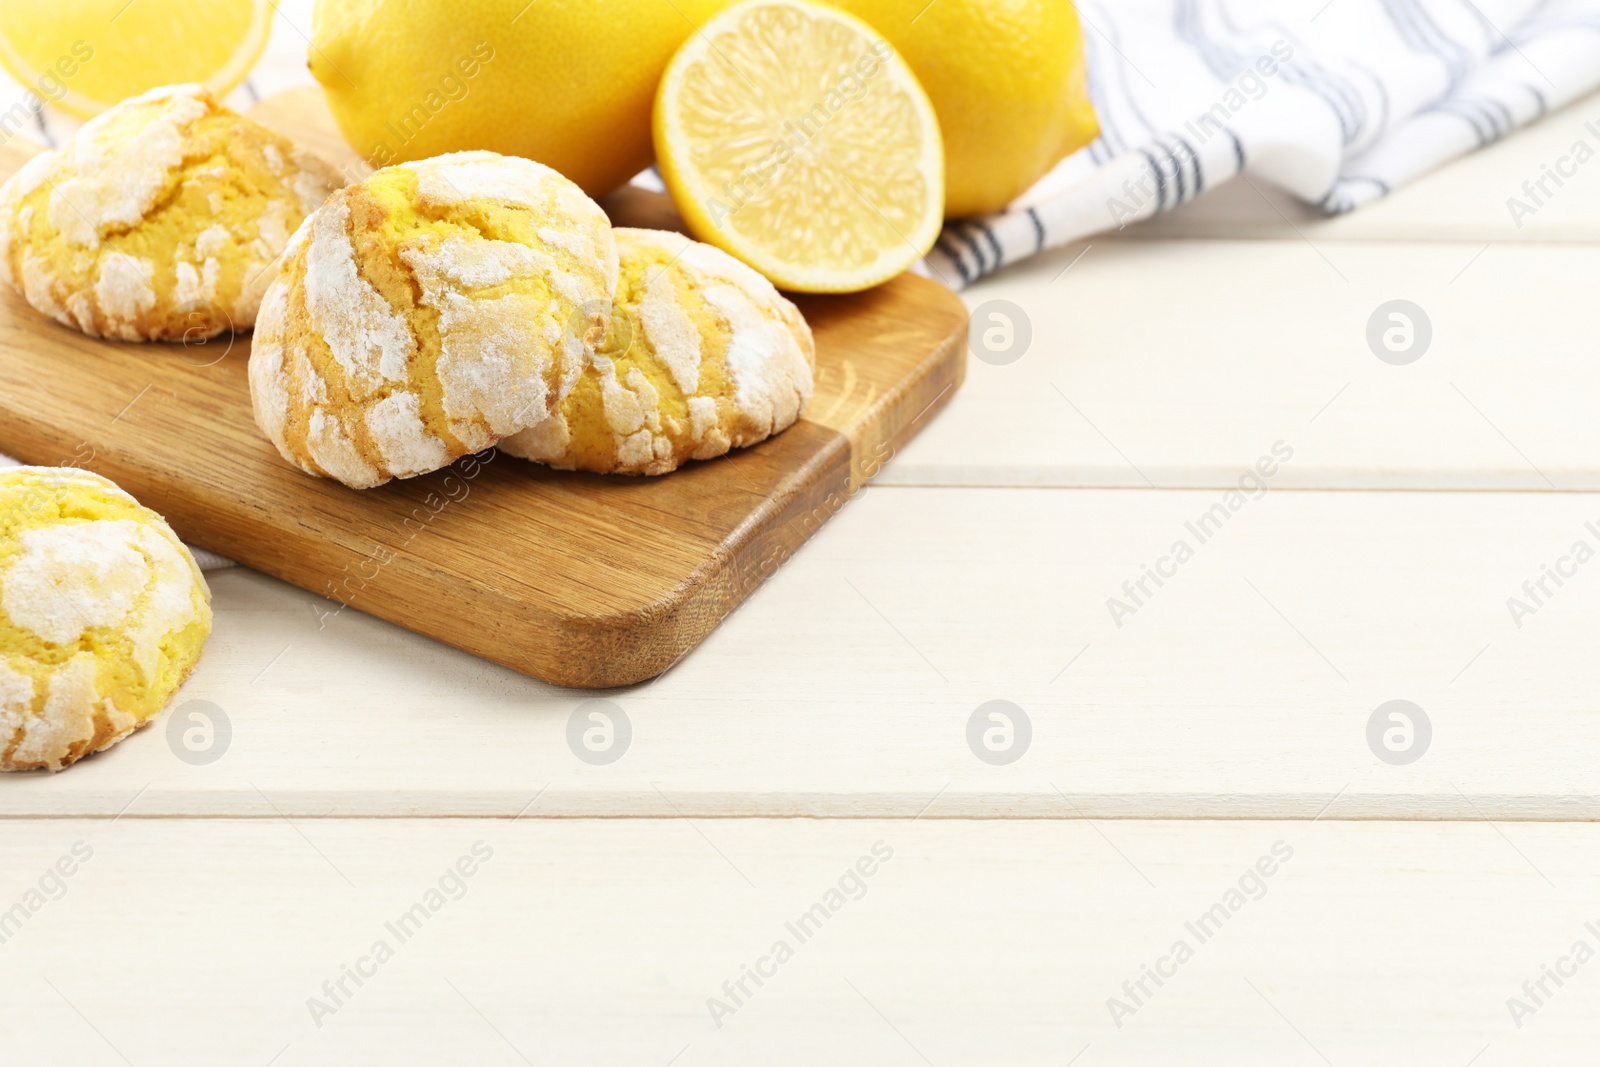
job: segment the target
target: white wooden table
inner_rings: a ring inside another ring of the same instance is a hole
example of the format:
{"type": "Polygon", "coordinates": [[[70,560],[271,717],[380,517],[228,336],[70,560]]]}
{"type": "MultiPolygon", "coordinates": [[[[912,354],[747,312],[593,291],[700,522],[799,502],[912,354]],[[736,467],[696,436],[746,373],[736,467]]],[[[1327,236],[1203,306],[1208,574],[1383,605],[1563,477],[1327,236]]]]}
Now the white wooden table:
{"type": "Polygon", "coordinates": [[[1600,1029],[1600,668],[1600,561],[1571,557],[1576,541],[1600,550],[1600,375],[1594,311],[1600,279],[1600,168],[1585,171],[1521,230],[1503,202],[1600,115],[1594,97],[1355,216],[1324,222],[1241,183],[1146,227],[1052,253],[972,289],[969,306],[1010,300],[1030,321],[1032,344],[1012,363],[975,362],[955,402],[697,651],[653,684],[604,694],[555,690],[242,569],[215,574],[216,635],[168,720],[64,775],[0,781],[0,1061],[9,1064],[933,1064],[1554,1064],[1594,1062],[1600,1029]],[[1415,363],[1382,362],[1367,343],[1368,318],[1394,298],[1424,309],[1433,340],[1415,363]],[[1422,708],[1432,736],[1386,762],[1368,742],[1369,719],[1392,699],[1422,708]],[[991,700],[1020,707],[1032,735],[988,762],[969,743],[969,720],[991,700]],[[1228,490],[1275,448],[1291,455],[1229,506],[1228,490]],[[612,747],[597,757],[581,740],[597,709],[613,723],[612,747]],[[217,726],[204,752],[185,745],[201,711],[217,726]]]}

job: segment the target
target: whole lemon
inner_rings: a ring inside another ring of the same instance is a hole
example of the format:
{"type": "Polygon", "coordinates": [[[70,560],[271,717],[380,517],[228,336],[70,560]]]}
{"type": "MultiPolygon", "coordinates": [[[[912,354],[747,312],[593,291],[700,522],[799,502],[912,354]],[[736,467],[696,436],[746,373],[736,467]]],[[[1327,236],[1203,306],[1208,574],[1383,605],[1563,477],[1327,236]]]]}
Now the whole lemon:
{"type": "Polygon", "coordinates": [[[856,14],[888,39],[912,68],[933,103],[943,133],[946,162],[946,215],[955,217],[999,211],[1068,154],[1095,140],[1100,130],[1089,98],[1080,21],[1070,0],[854,0],[833,0],[836,6],[856,14]]]}
{"type": "Polygon", "coordinates": [[[556,169],[596,197],[623,183],[652,162],[651,109],[658,82],[672,54],[698,25],[724,6],[727,0],[317,0],[308,61],[344,134],[368,161],[379,166],[461,150],[484,149],[533,159],[556,169]]]}

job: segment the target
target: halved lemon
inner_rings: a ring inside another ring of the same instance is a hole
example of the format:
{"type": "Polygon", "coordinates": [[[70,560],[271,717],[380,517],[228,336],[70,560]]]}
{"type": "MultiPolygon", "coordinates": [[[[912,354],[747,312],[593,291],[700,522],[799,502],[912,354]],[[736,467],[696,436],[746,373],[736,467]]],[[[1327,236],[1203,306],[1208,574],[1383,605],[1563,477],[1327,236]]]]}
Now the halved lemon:
{"type": "Polygon", "coordinates": [[[160,85],[199,82],[221,97],[241,83],[262,53],[270,34],[272,9],[269,0],[5,0],[0,5],[0,66],[45,101],[86,119],[124,99],[160,85]]]}
{"type": "Polygon", "coordinates": [[[670,62],[656,97],[652,131],[663,180],[692,233],[749,264],[782,288],[805,292],[849,292],[871,287],[901,272],[932,248],[942,222],[944,162],[941,135],[933,108],[913,73],[884,37],[853,16],[803,0],[749,0],[726,10],[691,36],[670,62]]]}

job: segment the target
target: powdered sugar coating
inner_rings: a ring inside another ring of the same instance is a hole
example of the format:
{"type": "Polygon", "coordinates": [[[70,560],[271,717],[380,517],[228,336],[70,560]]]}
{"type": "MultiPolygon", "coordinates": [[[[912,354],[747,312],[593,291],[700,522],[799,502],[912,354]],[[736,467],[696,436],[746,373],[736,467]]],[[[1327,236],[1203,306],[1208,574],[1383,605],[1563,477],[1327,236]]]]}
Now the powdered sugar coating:
{"type": "Polygon", "coordinates": [[[73,643],[86,629],[121,625],[143,592],[151,574],[148,565],[138,546],[138,526],[127,520],[102,520],[40,527],[23,531],[19,539],[21,552],[11,564],[0,592],[0,606],[15,624],[55,644],[73,643]]]}
{"type": "Polygon", "coordinates": [[[721,315],[729,335],[725,358],[728,372],[735,385],[735,404],[743,417],[758,426],[786,426],[794,421],[810,392],[811,370],[784,321],[767,316],[746,291],[729,284],[706,285],[702,291],[707,303],[721,315]]]}
{"type": "Polygon", "coordinates": [[[9,760],[17,766],[41,766],[53,770],[63,769],[63,758],[76,747],[92,744],[101,721],[116,740],[130,732],[138,722],[100,693],[97,683],[97,664],[94,655],[81,651],[55,670],[46,681],[44,706],[40,714],[20,720],[20,728],[12,741],[9,760]]]}
{"type": "Polygon", "coordinates": [[[307,472],[364,488],[429,472],[548,418],[591,358],[616,286],[617,256],[608,221],[598,207],[558,173],[532,162],[473,151],[387,168],[335,195],[291,239],[278,276],[264,297],[249,371],[256,422],[285,458],[307,472]]]}
{"type": "Polygon", "coordinates": [[[138,225],[167,189],[173,172],[184,163],[187,127],[208,113],[206,93],[196,84],[149,92],[124,102],[88,121],[60,155],[61,168],[49,199],[49,223],[72,244],[91,249],[99,245],[103,232],[138,225]],[[151,103],[165,106],[140,107],[151,103]]]}
{"type": "Polygon", "coordinates": [[[337,197],[316,215],[306,256],[305,301],[313,329],[320,333],[350,380],[350,387],[358,400],[376,394],[385,382],[403,381],[416,344],[409,327],[375,288],[359,275],[349,234],[349,210],[347,202],[337,197]]]}
{"type": "Polygon", "coordinates": [[[37,695],[37,684],[32,676],[15,669],[0,659],[0,737],[11,738],[18,735],[31,714],[37,695]]]}
{"type": "Polygon", "coordinates": [[[341,182],[334,171],[277,136],[226,109],[198,84],[159,88],[127,100],[91,119],[63,149],[38,155],[0,188],[0,278],[21,289],[26,299],[41,312],[89,334],[131,340],[188,339],[252,326],[270,267],[294,226],[341,182]]]}
{"type": "Polygon", "coordinates": [[[0,770],[41,768],[55,770],[115,742],[157,713],[193,666],[210,625],[209,592],[190,554],[162,520],[104,478],[74,469],[17,467],[0,470],[0,770]]]}
{"type": "Polygon", "coordinates": [[[442,441],[426,432],[416,394],[404,390],[392,393],[375,403],[367,412],[366,423],[386,465],[393,470],[433,471],[449,462],[448,452],[442,441]]]}
{"type": "MultiPolygon", "coordinates": [[[[149,261],[121,252],[110,252],[101,258],[94,294],[100,309],[110,320],[130,323],[155,305],[158,297],[151,285],[155,267],[149,261]]],[[[138,339],[134,335],[126,339],[138,339]]]]}
{"type": "Polygon", "coordinates": [[[645,281],[642,295],[638,302],[639,319],[655,355],[666,367],[680,391],[692,395],[698,391],[702,356],[700,330],[686,312],[678,299],[673,281],[666,271],[657,271],[645,281]]]}
{"type": "Polygon", "coordinates": [[[276,279],[268,288],[262,299],[247,370],[256,422],[281,454],[287,451],[284,433],[289,411],[289,380],[284,368],[282,332],[287,287],[276,279]]]}
{"type": "Polygon", "coordinates": [[[614,319],[632,324],[625,353],[613,353],[603,346],[581,386],[549,422],[505,440],[500,447],[508,453],[562,467],[609,473],[661,474],[689,459],[708,459],[764,439],[794,423],[813,389],[814,342],[801,314],[766,279],[722,251],[672,232],[620,228],[615,231],[626,283],[614,319]]]}

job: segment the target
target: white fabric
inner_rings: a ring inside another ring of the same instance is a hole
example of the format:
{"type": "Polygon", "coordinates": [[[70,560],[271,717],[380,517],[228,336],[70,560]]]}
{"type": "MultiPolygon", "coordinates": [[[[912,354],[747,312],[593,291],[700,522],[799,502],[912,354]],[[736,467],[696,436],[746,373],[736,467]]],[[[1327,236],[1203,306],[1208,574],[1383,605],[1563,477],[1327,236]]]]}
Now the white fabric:
{"type": "Polygon", "coordinates": [[[1019,258],[1174,208],[1240,173],[1280,187],[1330,213],[1347,212],[1600,86],[1600,0],[1329,0],[1322,6],[1273,0],[1080,0],[1091,92],[1102,130],[1099,140],[1068,158],[1001,215],[950,222],[922,269],[956,288],[1019,258]]]}

